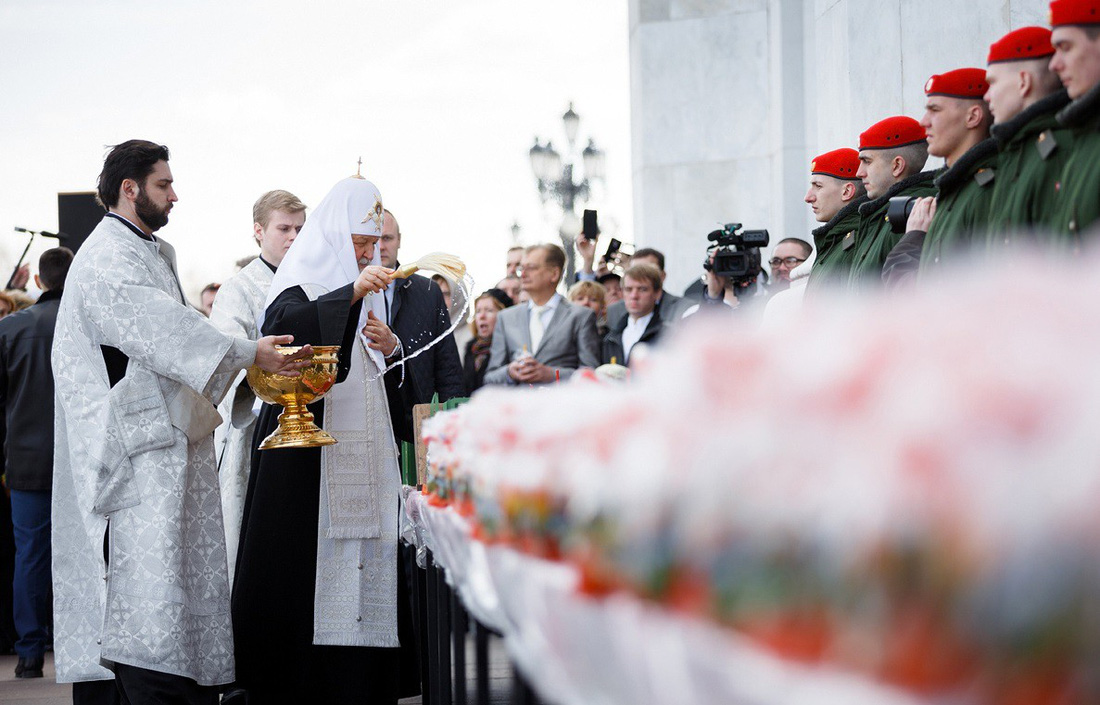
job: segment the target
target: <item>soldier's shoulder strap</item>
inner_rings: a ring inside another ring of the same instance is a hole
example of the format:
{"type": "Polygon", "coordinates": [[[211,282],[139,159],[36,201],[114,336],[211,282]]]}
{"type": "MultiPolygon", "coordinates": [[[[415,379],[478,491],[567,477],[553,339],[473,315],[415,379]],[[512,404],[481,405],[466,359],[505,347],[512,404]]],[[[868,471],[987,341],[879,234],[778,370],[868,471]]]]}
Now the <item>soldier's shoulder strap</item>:
{"type": "Polygon", "coordinates": [[[1047,160],[1054,153],[1058,146],[1056,137],[1052,129],[1048,129],[1040,133],[1036,140],[1036,147],[1042,159],[1047,160]]]}
{"type": "Polygon", "coordinates": [[[844,251],[848,250],[852,248],[855,244],[855,230],[849,230],[844,237],[841,242],[841,246],[844,251]]]}
{"type": "Polygon", "coordinates": [[[985,186],[993,182],[995,178],[995,169],[987,167],[978,170],[974,175],[975,182],[980,186],[985,186]]]}

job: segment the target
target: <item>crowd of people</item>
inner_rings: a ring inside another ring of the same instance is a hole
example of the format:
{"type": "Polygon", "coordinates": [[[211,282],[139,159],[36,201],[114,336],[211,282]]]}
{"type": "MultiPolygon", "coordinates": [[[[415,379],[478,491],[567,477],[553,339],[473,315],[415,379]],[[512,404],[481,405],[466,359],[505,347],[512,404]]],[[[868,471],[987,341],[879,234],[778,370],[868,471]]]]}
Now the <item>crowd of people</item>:
{"type": "Polygon", "coordinates": [[[1100,1],[1054,0],[1051,27],[1017,28],[991,45],[985,68],[960,67],[928,78],[923,119],[889,116],[859,134],[858,149],[839,147],[812,159],[806,201],[820,225],[809,237],[784,237],[774,247],[765,272],[736,280],[709,266],[682,296],[666,291],[665,255],[652,247],[597,258],[595,238],[572,242],[581,264],[574,281],[563,282],[568,254],[555,243],[510,248],[501,280],[473,299],[466,325],[452,326],[454,283],[441,276],[399,276],[402,231],[372,182],[357,176],[340,181],[313,210],[284,189],[264,193],[252,207],[257,254],[226,282],[205,287],[200,307],[191,307],[182,293],[172,247],[159,236],[176,201],[167,147],[139,139],[119,144],[107,155],[96,191],[107,214],[76,254],[58,247],[43,253],[34,278],[41,295],[33,304],[24,292],[30,269],[19,269],[0,299],[0,389],[6,491],[3,548],[13,546],[0,570],[13,595],[0,594],[0,648],[15,647],[20,678],[42,677],[45,649],[55,649],[58,681],[74,683],[74,702],[252,702],[391,702],[418,691],[420,676],[407,594],[410,556],[398,546],[398,442],[413,440],[413,408],[420,404],[469,396],[485,385],[532,386],[565,382],[580,369],[633,364],[695,314],[776,316],[832,288],[857,293],[904,286],[976,252],[997,250],[1024,236],[1076,251],[1100,211],[1100,1]],[[279,407],[259,404],[243,376],[250,366],[295,377],[309,362],[313,345],[340,346],[338,384],[312,411],[337,446],[260,452],[257,443],[277,426],[279,407]],[[896,197],[913,198],[902,228],[891,227],[887,212],[896,197]],[[944,169],[924,170],[929,155],[945,159],[944,169]]]}

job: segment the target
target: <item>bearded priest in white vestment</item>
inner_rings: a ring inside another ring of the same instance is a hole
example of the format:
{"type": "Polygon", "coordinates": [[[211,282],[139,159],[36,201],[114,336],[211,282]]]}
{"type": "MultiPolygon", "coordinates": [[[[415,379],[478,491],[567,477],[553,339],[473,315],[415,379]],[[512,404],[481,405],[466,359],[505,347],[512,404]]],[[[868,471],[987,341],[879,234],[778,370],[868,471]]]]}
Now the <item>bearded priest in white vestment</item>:
{"type": "MultiPolygon", "coordinates": [[[[291,448],[254,452],[233,591],[233,614],[239,686],[248,691],[249,704],[312,702],[394,705],[398,696],[399,658],[398,516],[400,499],[400,477],[382,370],[401,355],[400,341],[386,325],[384,293],[393,271],[380,266],[377,248],[383,217],[381,197],[371,182],[353,177],[337,183],[311,215],[274,276],[260,330],[292,334],[303,343],[340,346],[337,382],[324,398],[309,406],[318,424],[339,442],[322,448],[291,448]]],[[[263,405],[256,438],[274,430],[280,407],[263,405]]]]}
{"type": "MultiPolygon", "coordinates": [[[[305,205],[294,195],[284,190],[274,190],[263,194],[253,206],[254,236],[261,250],[259,255],[221,285],[210,315],[210,322],[219,330],[227,335],[255,340],[260,336],[257,322],[263,311],[271,281],[278,266],[305,223],[305,205]]],[[[218,454],[218,476],[231,582],[236,561],[237,549],[247,487],[256,417],[254,410],[256,398],[242,371],[218,408],[223,421],[215,433],[215,448],[218,454]]]]}
{"type": "Polygon", "coordinates": [[[270,371],[294,374],[307,363],[280,355],[274,345],[289,343],[289,336],[251,341],[222,334],[184,300],[171,246],[152,234],[165,224],[176,200],[166,147],[134,139],[113,148],[99,178],[99,197],[110,211],[79,250],[73,262],[58,314],[52,358],[56,389],[54,474],[52,520],[56,669],[59,683],[114,679],[121,694],[131,702],[151,702],[148,686],[177,694],[174,702],[217,703],[217,687],[234,679],[228,577],[212,436],[220,420],[214,406],[240,371],[254,363],[270,371]]]}

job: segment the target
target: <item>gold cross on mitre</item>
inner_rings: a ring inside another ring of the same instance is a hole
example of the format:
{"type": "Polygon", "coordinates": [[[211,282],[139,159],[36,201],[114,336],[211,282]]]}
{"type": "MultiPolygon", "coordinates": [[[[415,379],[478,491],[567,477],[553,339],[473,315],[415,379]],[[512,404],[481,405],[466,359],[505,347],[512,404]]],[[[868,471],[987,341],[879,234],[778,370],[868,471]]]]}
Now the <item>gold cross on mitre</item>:
{"type": "Polygon", "coordinates": [[[360,156],[357,162],[357,172],[352,178],[363,179],[361,172],[362,158],[360,156]]]}
{"type": "Polygon", "coordinates": [[[376,198],[374,205],[368,212],[361,223],[373,222],[379,232],[381,232],[384,215],[384,209],[381,200],[376,198]]]}

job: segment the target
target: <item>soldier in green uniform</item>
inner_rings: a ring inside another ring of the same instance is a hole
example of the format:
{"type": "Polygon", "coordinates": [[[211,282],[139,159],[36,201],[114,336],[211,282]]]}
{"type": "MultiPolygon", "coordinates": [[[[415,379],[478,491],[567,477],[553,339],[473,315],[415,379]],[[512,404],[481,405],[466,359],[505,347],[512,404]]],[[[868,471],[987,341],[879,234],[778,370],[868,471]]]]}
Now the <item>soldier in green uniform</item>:
{"type": "Polygon", "coordinates": [[[867,199],[864,186],[856,175],[859,168],[858,152],[850,148],[841,148],[820,155],[812,160],[810,186],[804,200],[812,208],[816,220],[825,224],[815,229],[812,233],[816,250],[816,258],[807,283],[807,291],[817,290],[828,285],[844,286],[855,252],[854,232],[859,220],[858,209],[867,199]]]}
{"type": "Polygon", "coordinates": [[[992,118],[982,97],[987,89],[984,69],[964,68],[932,76],[925,84],[926,111],[919,124],[926,130],[929,154],[945,159],[948,168],[934,181],[938,190],[936,198],[922,198],[915,205],[907,224],[906,233],[888,256],[883,271],[883,279],[888,287],[895,288],[915,278],[918,270],[927,271],[940,265],[945,254],[969,246],[973,233],[983,231],[987,218],[996,157],[996,145],[988,136],[992,118]]]}
{"type": "Polygon", "coordinates": [[[878,122],[860,135],[859,156],[861,164],[857,175],[861,178],[870,200],[859,207],[860,220],[855,233],[855,253],[848,281],[850,291],[865,291],[881,285],[882,270],[888,255],[902,235],[893,233],[885,217],[889,199],[896,196],[932,196],[935,192],[933,181],[939,172],[921,172],[928,155],[925,131],[915,119],[904,116],[895,116],[878,122]]]}
{"type": "Polygon", "coordinates": [[[929,153],[944,158],[948,168],[936,180],[937,192],[934,214],[929,223],[916,223],[912,218],[906,230],[927,230],[920,256],[920,271],[925,272],[938,267],[956,251],[968,247],[975,232],[984,234],[989,214],[997,157],[996,143],[988,137],[992,119],[988,106],[982,98],[988,88],[984,70],[977,68],[964,68],[931,77],[924,87],[928,100],[922,123],[928,136],[929,153]]]}
{"type": "Polygon", "coordinates": [[[1051,221],[1056,192],[1066,161],[1071,153],[1072,135],[1070,130],[1059,125],[1054,115],[1070,101],[1068,95],[1048,65],[1053,52],[1050,29],[1042,27],[1024,27],[1008,33],[990,47],[986,77],[990,87],[985,96],[995,120],[991,132],[998,145],[997,178],[993,181],[987,239],[991,247],[1008,244],[1012,236],[1036,226],[1044,227],[1051,221]]]}
{"type": "Polygon", "coordinates": [[[1057,231],[1067,233],[1076,240],[1092,224],[1100,219],[1100,0],[1054,0],[1051,4],[1052,44],[1055,51],[1049,67],[1060,77],[1072,102],[1058,113],[1059,124],[1074,131],[1074,147],[1064,169],[1059,192],[1056,197],[1052,225],[1057,231]]]}

